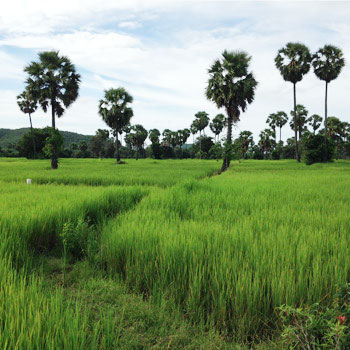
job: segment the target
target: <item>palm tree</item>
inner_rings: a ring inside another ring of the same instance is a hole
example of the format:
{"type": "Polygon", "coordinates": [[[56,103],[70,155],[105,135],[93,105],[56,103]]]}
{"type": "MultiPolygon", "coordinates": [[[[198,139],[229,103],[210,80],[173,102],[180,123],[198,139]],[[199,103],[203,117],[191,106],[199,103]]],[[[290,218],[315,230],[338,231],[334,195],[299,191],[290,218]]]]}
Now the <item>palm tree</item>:
{"type": "Polygon", "coordinates": [[[311,127],[313,130],[313,134],[315,135],[316,130],[320,128],[323,118],[316,114],[314,114],[308,118],[308,122],[311,127]]]}
{"type": "Polygon", "coordinates": [[[283,126],[287,123],[288,119],[288,118],[287,114],[283,111],[278,111],[276,114],[276,125],[280,130],[280,146],[281,144],[281,130],[283,126]]]}
{"type": "MultiPolygon", "coordinates": [[[[285,47],[279,50],[275,60],[276,67],[280,70],[282,76],[285,81],[293,82],[294,106],[294,124],[297,125],[296,100],[296,84],[301,81],[304,75],[307,74],[310,68],[311,56],[308,48],[304,44],[298,43],[288,43],[285,47]]],[[[300,161],[300,156],[298,148],[297,129],[295,129],[295,144],[296,158],[299,163],[300,161]]]]}
{"type": "Polygon", "coordinates": [[[193,145],[194,143],[194,136],[198,131],[198,121],[197,119],[193,121],[191,125],[190,130],[193,136],[193,145]]]}
{"type": "Polygon", "coordinates": [[[17,97],[17,103],[21,111],[29,116],[30,126],[32,139],[33,147],[34,159],[36,156],[36,151],[35,140],[34,136],[32,123],[31,114],[35,112],[37,108],[37,102],[30,93],[28,89],[27,89],[19,95],[17,97]]]}
{"type": "Polygon", "coordinates": [[[325,81],[325,117],[324,121],[325,131],[325,141],[326,143],[327,133],[328,133],[327,126],[328,119],[327,118],[327,105],[328,85],[331,81],[336,79],[339,75],[341,71],[345,64],[342,51],[337,47],[330,45],[326,45],[322,48],[321,48],[314,54],[312,63],[314,70],[315,75],[321,80],[325,81]]]}
{"type": "Polygon", "coordinates": [[[140,124],[136,124],[136,125],[131,126],[131,131],[129,135],[131,140],[131,141],[136,148],[136,160],[138,160],[140,151],[142,151],[143,146],[146,139],[147,139],[148,133],[146,129],[141,125],[140,124]]]}
{"type": "Polygon", "coordinates": [[[149,134],[148,134],[152,144],[159,144],[159,141],[160,133],[158,129],[151,129],[150,131],[149,129],[149,134]]]}
{"type": "Polygon", "coordinates": [[[210,126],[211,131],[214,133],[215,137],[215,141],[216,143],[216,138],[219,137],[219,136],[223,129],[225,124],[225,117],[223,114],[219,114],[215,116],[209,126],[210,126]]]}
{"type": "Polygon", "coordinates": [[[121,163],[120,162],[120,157],[119,146],[118,133],[122,132],[123,128],[129,124],[131,119],[133,115],[133,110],[129,106],[133,101],[132,97],[124,88],[120,87],[121,88],[105,90],[105,97],[99,101],[99,113],[106,124],[113,130],[113,134],[116,139],[116,156],[117,164],[121,163]]]}
{"type": "Polygon", "coordinates": [[[271,150],[271,149],[274,145],[274,141],[270,138],[275,136],[274,135],[273,130],[269,129],[264,129],[259,135],[260,139],[258,144],[264,155],[265,159],[267,159],[269,158],[269,154],[271,150]]]}
{"type": "Polygon", "coordinates": [[[274,137],[276,142],[276,134],[277,118],[277,114],[275,113],[271,113],[268,117],[266,121],[266,122],[270,127],[273,131],[274,137]]]}
{"type": "Polygon", "coordinates": [[[243,151],[243,157],[245,160],[247,152],[249,148],[249,147],[254,145],[253,135],[252,132],[248,131],[242,131],[239,136],[239,140],[243,151]]]}
{"type": "Polygon", "coordinates": [[[200,111],[202,112],[197,112],[195,115],[195,117],[197,121],[197,128],[201,137],[201,131],[205,132],[204,131],[204,129],[208,126],[209,122],[208,112],[207,114],[205,111],[200,111]]]}
{"type": "MultiPolygon", "coordinates": [[[[53,140],[56,132],[55,117],[59,118],[64,114],[65,108],[67,108],[78,98],[78,94],[80,81],[80,75],[76,73],[75,67],[67,57],[63,56],[59,56],[59,53],[55,51],[39,52],[39,61],[30,63],[24,70],[29,76],[26,81],[27,87],[34,99],[38,100],[44,112],[47,112],[49,104],[51,107],[53,140]]],[[[52,169],[58,169],[57,149],[57,145],[52,145],[51,162],[52,169]]]]}
{"type": "Polygon", "coordinates": [[[290,124],[291,129],[298,132],[299,136],[299,140],[301,140],[302,136],[302,132],[306,129],[307,129],[306,125],[308,121],[307,114],[308,116],[308,110],[302,105],[298,104],[296,107],[296,116],[294,110],[290,112],[293,118],[291,119],[290,124]],[[297,121],[297,126],[295,129],[295,121],[297,121]]]}
{"type": "Polygon", "coordinates": [[[257,83],[252,73],[248,73],[249,65],[251,58],[248,54],[242,51],[230,52],[225,50],[222,55],[222,58],[215,61],[208,71],[210,77],[208,83],[206,90],[206,96],[216,104],[218,108],[225,108],[227,116],[227,130],[226,147],[222,168],[223,172],[229,167],[231,158],[232,138],[232,126],[240,120],[240,113],[245,111],[248,105],[253,102],[257,83]]]}

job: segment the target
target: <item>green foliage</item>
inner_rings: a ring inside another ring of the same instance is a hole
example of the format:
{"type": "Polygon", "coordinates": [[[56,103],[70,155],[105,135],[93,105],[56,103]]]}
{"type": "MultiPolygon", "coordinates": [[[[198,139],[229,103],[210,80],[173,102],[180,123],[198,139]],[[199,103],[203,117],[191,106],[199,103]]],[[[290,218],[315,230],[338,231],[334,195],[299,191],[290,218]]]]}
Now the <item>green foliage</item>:
{"type": "Polygon", "coordinates": [[[281,320],[283,328],[282,337],[286,345],[294,349],[303,349],[308,350],[327,349],[332,350],[339,349],[348,349],[350,345],[349,318],[350,314],[350,285],[345,283],[334,296],[331,306],[327,307],[319,303],[314,304],[303,308],[296,308],[285,305],[279,308],[281,320]]]}
{"type": "Polygon", "coordinates": [[[330,162],[334,159],[335,153],[335,145],[332,139],[328,138],[325,145],[325,140],[324,135],[319,134],[317,135],[313,135],[309,134],[303,141],[304,149],[304,160],[307,165],[309,165],[320,162],[330,162]]]}
{"type": "Polygon", "coordinates": [[[64,140],[61,134],[57,129],[49,128],[49,137],[46,138],[45,145],[43,149],[44,154],[49,158],[51,158],[58,154],[58,153],[62,151],[62,147],[64,142],[64,140]]]}
{"type": "Polygon", "coordinates": [[[285,47],[279,50],[275,60],[276,67],[279,69],[284,80],[291,82],[295,84],[302,80],[303,76],[309,72],[311,60],[312,58],[308,48],[304,44],[298,43],[293,43],[289,42],[291,43],[287,43],[285,47]]]}

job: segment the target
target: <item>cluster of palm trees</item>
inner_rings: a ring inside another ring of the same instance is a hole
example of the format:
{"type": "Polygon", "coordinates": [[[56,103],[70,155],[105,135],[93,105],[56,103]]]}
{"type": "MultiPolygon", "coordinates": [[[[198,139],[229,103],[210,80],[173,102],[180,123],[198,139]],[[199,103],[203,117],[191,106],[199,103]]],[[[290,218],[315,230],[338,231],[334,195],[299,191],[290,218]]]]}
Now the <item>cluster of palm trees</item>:
{"type": "MultiPolygon", "coordinates": [[[[58,52],[52,51],[39,53],[39,62],[32,62],[24,69],[28,76],[26,80],[26,89],[18,98],[18,105],[23,112],[29,115],[32,130],[31,116],[39,105],[45,112],[51,107],[52,125],[52,132],[51,143],[47,149],[50,153],[52,169],[56,169],[58,165],[58,144],[60,140],[56,135],[55,118],[62,116],[65,110],[77,99],[80,81],[80,75],[76,73],[75,67],[67,57],[60,56],[58,52]]],[[[233,152],[232,131],[233,125],[239,122],[241,115],[253,101],[258,83],[249,68],[251,57],[244,51],[234,51],[230,52],[225,50],[220,58],[214,61],[208,71],[209,77],[205,92],[208,99],[215,103],[217,107],[225,109],[226,117],[220,113],[210,122],[210,127],[217,140],[224,127],[228,127],[224,145],[222,172],[229,167],[233,152]]],[[[294,108],[291,114],[293,118],[290,124],[295,133],[295,157],[300,162],[300,154],[298,146],[306,123],[310,124],[314,132],[319,128],[322,118],[316,114],[307,119],[307,112],[304,106],[296,104],[296,85],[309,72],[311,65],[317,77],[325,82],[325,107],[324,128],[325,142],[330,134],[327,111],[327,104],[328,84],[338,77],[345,63],[342,52],[339,48],[327,44],[312,55],[309,50],[303,43],[289,43],[279,50],[275,59],[276,66],[281,72],[283,79],[293,84],[294,108]]],[[[105,90],[105,97],[99,101],[99,114],[105,122],[111,129],[116,141],[116,160],[120,163],[119,140],[119,135],[126,134],[125,141],[139,152],[148,136],[153,144],[159,144],[160,133],[156,128],[148,131],[139,124],[131,126],[130,121],[133,115],[131,104],[134,98],[123,88],[105,90]]],[[[207,112],[202,111],[195,114],[195,119],[189,129],[174,131],[167,129],[163,131],[163,141],[175,148],[184,145],[191,133],[195,136],[199,131],[199,141],[210,120],[207,112]]],[[[281,111],[269,115],[267,122],[272,129],[265,129],[260,135],[260,144],[267,145],[272,137],[276,143],[276,129],[279,128],[281,144],[281,129],[287,122],[288,118],[285,112],[281,111]]],[[[252,142],[252,136],[250,132],[245,132],[238,137],[243,143],[242,149],[246,150],[252,142]]],[[[35,154],[35,144],[33,136],[33,148],[35,154]]]]}
{"type": "MultiPolygon", "coordinates": [[[[80,82],[80,76],[76,71],[75,67],[67,57],[61,56],[55,51],[39,52],[39,61],[30,63],[24,70],[27,74],[26,85],[25,91],[16,98],[20,109],[29,116],[32,131],[31,114],[37,109],[39,104],[45,113],[51,107],[52,129],[52,135],[46,148],[51,158],[51,167],[56,170],[58,166],[58,147],[62,142],[56,130],[55,121],[56,117],[61,117],[66,109],[77,99],[80,82]]],[[[33,131],[32,134],[34,154],[35,152],[35,145],[33,131]]]]}
{"type": "Polygon", "coordinates": [[[294,107],[294,123],[293,121],[295,136],[295,149],[297,162],[300,162],[300,154],[298,144],[298,136],[299,124],[296,97],[296,84],[302,80],[305,74],[309,72],[311,66],[313,67],[315,75],[321,80],[325,82],[325,111],[324,124],[325,130],[324,134],[326,146],[327,144],[328,131],[327,126],[328,122],[327,107],[328,85],[331,81],[335,80],[339,75],[345,63],[341,49],[331,45],[326,45],[315,53],[311,54],[307,46],[301,43],[288,43],[287,45],[279,50],[275,60],[276,67],[279,69],[284,80],[293,83],[294,107]]]}

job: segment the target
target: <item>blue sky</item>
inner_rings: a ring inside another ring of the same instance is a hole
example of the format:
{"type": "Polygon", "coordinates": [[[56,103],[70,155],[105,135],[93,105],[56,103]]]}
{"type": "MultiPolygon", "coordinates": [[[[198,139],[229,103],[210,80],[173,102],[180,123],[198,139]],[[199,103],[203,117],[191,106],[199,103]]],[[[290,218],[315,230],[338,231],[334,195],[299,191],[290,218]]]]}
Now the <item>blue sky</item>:
{"type": "MultiPolygon", "coordinates": [[[[312,52],[329,42],[342,48],[346,59],[349,63],[336,81],[330,84],[329,95],[329,114],[350,122],[348,95],[350,84],[350,26],[347,21],[350,16],[350,2],[310,2],[196,1],[172,1],[146,0],[142,1],[86,0],[67,1],[14,0],[0,5],[0,128],[15,128],[28,126],[28,119],[18,110],[15,97],[23,90],[25,77],[23,67],[36,58],[39,51],[55,49],[70,58],[82,76],[82,81],[79,98],[58,121],[57,125],[62,130],[93,134],[97,128],[105,127],[97,113],[98,100],[102,97],[104,88],[124,86],[134,97],[134,114],[133,123],[142,123],[146,128],[175,129],[189,127],[197,111],[206,110],[212,117],[221,112],[203,95],[208,77],[207,70],[214,59],[218,58],[223,50],[246,50],[252,57],[252,69],[259,83],[255,100],[242,117],[234,133],[247,129],[253,131],[255,138],[264,127],[268,114],[279,110],[290,111],[292,107],[292,85],[284,82],[274,65],[274,58],[278,49],[290,41],[304,42],[312,52]]],[[[323,115],[324,85],[311,71],[297,87],[297,102],[304,104],[311,114],[323,115]]],[[[50,116],[38,110],[33,116],[34,127],[43,127],[50,123],[50,116]]],[[[283,138],[293,135],[288,126],[283,132],[283,138]]]]}

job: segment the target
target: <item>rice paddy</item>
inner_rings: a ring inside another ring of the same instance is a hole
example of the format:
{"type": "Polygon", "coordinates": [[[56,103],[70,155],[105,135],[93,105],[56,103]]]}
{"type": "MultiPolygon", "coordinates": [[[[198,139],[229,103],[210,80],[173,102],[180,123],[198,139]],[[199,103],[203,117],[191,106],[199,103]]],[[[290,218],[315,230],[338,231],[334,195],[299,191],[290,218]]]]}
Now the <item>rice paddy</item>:
{"type": "Polygon", "coordinates": [[[63,160],[58,171],[47,170],[47,162],[0,159],[0,268],[0,348],[5,349],[144,349],[152,347],[140,340],[139,347],[125,341],[128,333],[120,311],[80,301],[71,292],[77,281],[70,285],[54,267],[47,273],[50,262],[61,259],[64,246],[62,232],[68,233],[84,254],[80,255],[71,247],[68,265],[70,270],[84,262],[95,275],[102,275],[98,283],[111,286],[125,285],[124,293],[138,294],[157,308],[181,318],[197,331],[204,343],[182,345],[174,340],[173,348],[215,348],[212,339],[222,348],[239,349],[235,345],[268,338],[279,331],[276,308],[283,304],[298,306],[320,301],[326,302],[337,285],[350,280],[350,247],[348,243],[350,228],[350,161],[308,166],[291,161],[246,161],[233,163],[228,171],[220,175],[208,177],[216,172],[219,166],[217,162],[196,160],[170,161],[139,160],[118,166],[107,160],[63,160]],[[95,242],[94,249],[86,245],[92,231],[95,242]],[[33,185],[25,185],[25,178],[32,178],[33,185]],[[208,339],[207,329],[215,332],[212,338],[208,339]]]}

